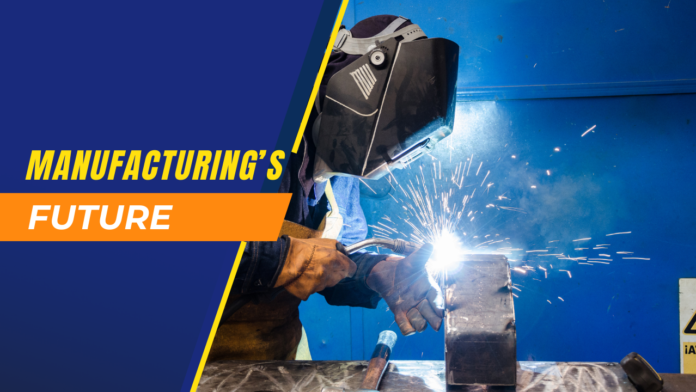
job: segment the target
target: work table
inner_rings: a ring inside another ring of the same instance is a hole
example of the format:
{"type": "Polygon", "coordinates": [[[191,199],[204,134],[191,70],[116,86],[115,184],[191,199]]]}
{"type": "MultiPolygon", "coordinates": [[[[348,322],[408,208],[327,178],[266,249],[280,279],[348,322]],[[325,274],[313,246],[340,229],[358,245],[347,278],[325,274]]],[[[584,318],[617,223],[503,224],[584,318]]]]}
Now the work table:
{"type": "MultiPolygon", "coordinates": [[[[294,391],[319,392],[324,386],[332,386],[358,389],[367,365],[367,361],[218,361],[206,364],[199,384],[198,392],[221,392],[294,391]]],[[[619,365],[615,363],[537,362],[522,361],[517,363],[517,388],[489,389],[487,390],[522,391],[534,392],[541,391],[579,391],[632,392],[636,391],[619,365]]],[[[445,391],[444,361],[391,361],[378,390],[385,392],[394,391],[445,391]]],[[[663,375],[665,382],[664,392],[678,392],[687,391],[687,387],[692,390],[696,384],[696,375],[671,375],[663,375]]],[[[486,391],[485,387],[470,387],[467,391],[486,391]]]]}

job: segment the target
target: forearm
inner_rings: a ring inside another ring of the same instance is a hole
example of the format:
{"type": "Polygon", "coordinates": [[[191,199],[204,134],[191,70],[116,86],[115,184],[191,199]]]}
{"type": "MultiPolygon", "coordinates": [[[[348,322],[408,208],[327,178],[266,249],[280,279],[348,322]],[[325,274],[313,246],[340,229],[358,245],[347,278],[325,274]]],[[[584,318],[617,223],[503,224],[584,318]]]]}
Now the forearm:
{"type": "Polygon", "coordinates": [[[267,292],[273,288],[280,272],[283,267],[287,251],[288,242],[287,237],[283,236],[276,241],[264,242],[254,241],[248,242],[245,249],[231,289],[231,295],[248,294],[255,294],[267,292]]]}

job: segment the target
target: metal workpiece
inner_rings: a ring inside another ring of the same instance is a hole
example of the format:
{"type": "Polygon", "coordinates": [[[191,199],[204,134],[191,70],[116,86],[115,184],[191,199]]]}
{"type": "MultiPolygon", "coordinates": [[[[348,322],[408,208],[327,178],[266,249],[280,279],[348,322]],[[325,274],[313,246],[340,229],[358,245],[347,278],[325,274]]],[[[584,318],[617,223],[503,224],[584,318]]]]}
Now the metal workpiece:
{"type": "MultiPolygon", "coordinates": [[[[233,392],[282,391],[320,392],[324,387],[333,387],[339,390],[358,390],[367,368],[367,361],[270,361],[264,362],[242,361],[217,361],[206,365],[196,391],[200,392],[233,392]]],[[[578,392],[593,391],[612,392],[637,392],[618,363],[587,363],[519,362],[516,387],[489,387],[478,385],[454,388],[474,392],[494,391],[551,392],[555,391],[578,392]]],[[[445,365],[443,361],[391,361],[379,387],[380,392],[443,392],[453,389],[445,384],[445,365]]],[[[679,392],[689,389],[674,389],[679,392]]]]}
{"type": "Polygon", "coordinates": [[[445,347],[446,379],[448,385],[480,385],[503,386],[515,385],[517,369],[516,354],[516,331],[514,307],[511,289],[510,270],[507,258],[501,255],[465,255],[455,270],[445,272],[445,347]]]}

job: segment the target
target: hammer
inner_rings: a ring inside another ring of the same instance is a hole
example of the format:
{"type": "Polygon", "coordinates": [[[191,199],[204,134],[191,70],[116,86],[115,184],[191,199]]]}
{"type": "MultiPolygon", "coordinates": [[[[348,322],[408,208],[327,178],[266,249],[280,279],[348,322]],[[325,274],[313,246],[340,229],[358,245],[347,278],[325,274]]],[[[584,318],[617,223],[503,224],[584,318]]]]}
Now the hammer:
{"type": "Polygon", "coordinates": [[[378,392],[377,389],[388,364],[392,349],[397,339],[397,335],[392,331],[386,330],[380,333],[376,346],[374,350],[361,386],[359,390],[350,390],[339,387],[326,387],[322,388],[322,392],[378,392]]]}

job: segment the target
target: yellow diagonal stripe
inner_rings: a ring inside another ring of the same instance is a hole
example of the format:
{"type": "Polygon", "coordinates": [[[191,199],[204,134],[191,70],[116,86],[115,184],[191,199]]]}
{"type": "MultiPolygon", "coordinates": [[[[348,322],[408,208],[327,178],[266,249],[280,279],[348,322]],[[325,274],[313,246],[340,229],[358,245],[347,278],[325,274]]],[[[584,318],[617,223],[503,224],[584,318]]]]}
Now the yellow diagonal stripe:
{"type": "Polygon", "coordinates": [[[297,153],[301,142],[303,133],[306,126],[315,100],[319,90],[320,84],[324,74],[328,61],[344,16],[349,0],[343,0],[335,24],[318,74],[307,106],[292,150],[293,153],[297,153]]]}
{"type": "Polygon", "coordinates": [[[205,364],[217,330],[224,308],[226,303],[242,257],[244,251],[247,243],[245,242],[241,242],[228,280],[212,327],[199,365],[191,388],[191,392],[195,392],[201,377],[203,369],[205,364]]]}

